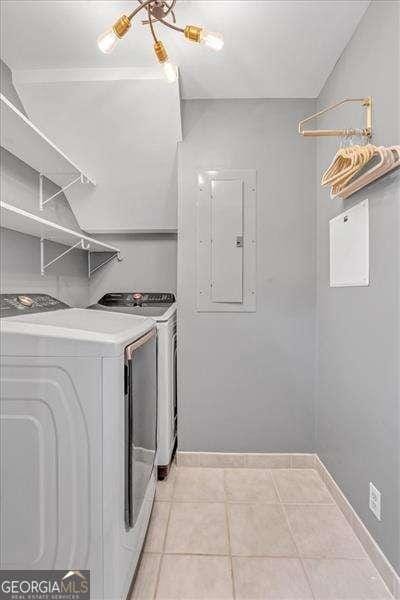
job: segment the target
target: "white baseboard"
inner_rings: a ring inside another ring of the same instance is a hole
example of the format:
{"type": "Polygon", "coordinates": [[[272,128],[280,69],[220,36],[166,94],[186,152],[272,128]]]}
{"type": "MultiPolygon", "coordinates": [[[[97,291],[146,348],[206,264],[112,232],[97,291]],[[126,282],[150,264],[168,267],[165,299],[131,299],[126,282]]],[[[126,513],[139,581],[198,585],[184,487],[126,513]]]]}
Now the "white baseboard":
{"type": "Polygon", "coordinates": [[[379,546],[374,539],[344,494],[319,457],[316,454],[316,469],[325,483],[333,498],[361,543],[369,557],[389,589],[396,600],[400,598],[400,578],[397,574],[379,546]]]}
{"type": "Polygon", "coordinates": [[[363,546],[366,552],[392,594],[396,600],[400,600],[400,578],[351,505],[317,454],[297,453],[235,453],[213,452],[187,452],[177,451],[177,462],[178,466],[229,468],[310,468],[316,469],[328,488],[334,500],[363,546]]]}
{"type": "Polygon", "coordinates": [[[213,452],[185,452],[177,451],[177,466],[225,467],[234,468],[315,468],[315,463],[316,455],[312,454],[298,453],[300,454],[284,453],[235,453],[213,452]]]}

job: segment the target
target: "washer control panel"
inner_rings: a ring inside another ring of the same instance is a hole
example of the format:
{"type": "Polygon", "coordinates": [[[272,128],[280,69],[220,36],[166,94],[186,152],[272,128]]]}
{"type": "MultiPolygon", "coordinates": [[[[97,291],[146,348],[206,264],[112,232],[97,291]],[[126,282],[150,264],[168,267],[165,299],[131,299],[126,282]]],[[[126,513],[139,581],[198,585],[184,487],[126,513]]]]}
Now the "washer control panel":
{"type": "Polygon", "coordinates": [[[0,317],[14,316],[34,313],[45,312],[62,309],[70,308],[69,306],[55,298],[45,294],[34,294],[23,293],[19,294],[0,294],[0,317]]]}
{"type": "Polygon", "coordinates": [[[175,301],[175,296],[171,293],[149,292],[123,292],[121,293],[108,293],[101,298],[98,303],[105,306],[159,306],[172,305],[175,301]]]}

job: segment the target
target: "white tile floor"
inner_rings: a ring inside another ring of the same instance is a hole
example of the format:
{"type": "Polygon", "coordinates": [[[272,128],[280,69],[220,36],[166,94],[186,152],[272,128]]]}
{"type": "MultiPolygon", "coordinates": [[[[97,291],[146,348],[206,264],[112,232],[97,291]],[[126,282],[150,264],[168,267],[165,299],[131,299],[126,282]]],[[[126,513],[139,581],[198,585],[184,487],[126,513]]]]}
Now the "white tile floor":
{"type": "Polygon", "coordinates": [[[151,521],[131,600],[309,600],[385,600],[392,597],[318,475],[313,469],[286,469],[178,467],[174,466],[167,481],[159,482],[151,521]]]}

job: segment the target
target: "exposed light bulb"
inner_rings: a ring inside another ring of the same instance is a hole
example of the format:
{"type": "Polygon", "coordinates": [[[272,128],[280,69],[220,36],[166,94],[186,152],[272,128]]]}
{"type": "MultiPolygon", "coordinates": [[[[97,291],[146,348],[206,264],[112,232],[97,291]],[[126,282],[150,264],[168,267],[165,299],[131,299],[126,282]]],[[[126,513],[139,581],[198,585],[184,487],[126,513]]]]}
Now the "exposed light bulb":
{"type": "Polygon", "coordinates": [[[163,61],[162,65],[164,73],[166,79],[169,83],[173,83],[177,81],[178,75],[178,71],[176,65],[175,65],[168,60],[164,62],[163,61]]]}
{"type": "Polygon", "coordinates": [[[170,83],[176,82],[178,77],[178,71],[176,65],[170,62],[167,52],[162,41],[161,40],[157,40],[154,45],[154,50],[158,60],[162,67],[167,81],[170,83]]]}
{"type": "Polygon", "coordinates": [[[117,44],[120,38],[116,34],[112,27],[104,32],[98,37],[97,42],[99,48],[103,53],[108,54],[112,52],[117,44]]]}
{"type": "Polygon", "coordinates": [[[104,53],[108,54],[112,52],[120,39],[124,36],[131,27],[131,23],[130,19],[126,15],[122,15],[114,24],[111,28],[108,29],[98,37],[97,41],[99,49],[104,53]]]}
{"type": "Polygon", "coordinates": [[[213,50],[218,51],[222,49],[224,45],[224,40],[222,34],[220,33],[209,32],[205,30],[201,30],[200,39],[200,43],[205,45],[213,50]]]}

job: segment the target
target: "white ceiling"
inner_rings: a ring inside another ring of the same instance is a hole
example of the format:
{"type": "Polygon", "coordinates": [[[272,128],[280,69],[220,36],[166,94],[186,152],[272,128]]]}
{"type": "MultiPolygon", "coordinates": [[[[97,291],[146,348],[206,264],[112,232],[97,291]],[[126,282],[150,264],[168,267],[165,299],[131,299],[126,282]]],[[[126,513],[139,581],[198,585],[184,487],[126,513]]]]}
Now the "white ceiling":
{"type": "MultiPolygon", "coordinates": [[[[160,26],[159,30],[171,57],[180,67],[183,98],[312,98],[317,96],[369,4],[369,0],[279,0],[178,0],[176,11],[178,25],[199,24],[212,31],[222,31],[225,39],[224,49],[218,53],[189,42],[181,35],[160,26]]],[[[137,20],[128,34],[111,55],[104,55],[97,50],[96,37],[122,14],[129,12],[136,4],[136,0],[7,0],[1,2],[2,20],[2,59],[13,69],[31,69],[99,67],[151,67],[155,61],[150,33],[137,20]]]]}

